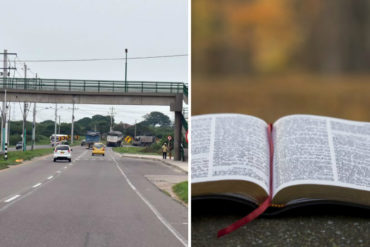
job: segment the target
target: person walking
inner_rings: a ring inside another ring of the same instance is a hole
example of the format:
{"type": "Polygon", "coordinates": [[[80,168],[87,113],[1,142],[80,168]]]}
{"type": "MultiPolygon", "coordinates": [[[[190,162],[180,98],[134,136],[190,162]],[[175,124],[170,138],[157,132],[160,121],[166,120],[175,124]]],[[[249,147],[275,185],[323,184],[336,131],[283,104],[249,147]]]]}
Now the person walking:
{"type": "Polygon", "coordinates": [[[166,143],[164,143],[162,147],[163,159],[166,159],[167,155],[168,148],[166,143]]]}

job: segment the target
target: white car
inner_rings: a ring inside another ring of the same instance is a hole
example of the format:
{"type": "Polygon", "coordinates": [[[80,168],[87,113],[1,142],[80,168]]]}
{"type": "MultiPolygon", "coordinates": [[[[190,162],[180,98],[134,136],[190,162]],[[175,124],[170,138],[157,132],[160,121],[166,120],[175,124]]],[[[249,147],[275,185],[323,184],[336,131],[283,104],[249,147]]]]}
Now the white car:
{"type": "Polygon", "coordinates": [[[55,147],[54,152],[53,159],[55,163],[58,160],[69,160],[67,161],[71,162],[71,155],[72,149],[67,145],[59,145],[55,147]]]}

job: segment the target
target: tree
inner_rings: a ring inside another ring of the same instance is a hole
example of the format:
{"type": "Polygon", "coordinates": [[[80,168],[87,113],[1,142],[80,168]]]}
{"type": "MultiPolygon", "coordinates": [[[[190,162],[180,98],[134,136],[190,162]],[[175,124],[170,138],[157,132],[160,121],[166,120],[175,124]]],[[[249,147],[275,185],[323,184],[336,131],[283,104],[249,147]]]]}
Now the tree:
{"type": "Polygon", "coordinates": [[[145,115],[144,118],[145,120],[141,122],[142,125],[153,126],[153,127],[157,125],[161,126],[162,127],[169,127],[171,124],[170,118],[166,115],[160,112],[152,112],[150,113],[145,115]]]}

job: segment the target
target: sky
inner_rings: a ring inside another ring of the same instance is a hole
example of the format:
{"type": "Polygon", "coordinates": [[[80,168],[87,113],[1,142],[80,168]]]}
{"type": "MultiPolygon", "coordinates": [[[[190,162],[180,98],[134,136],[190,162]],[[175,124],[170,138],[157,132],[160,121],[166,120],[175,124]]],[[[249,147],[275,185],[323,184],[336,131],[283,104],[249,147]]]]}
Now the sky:
{"type": "MultiPolygon", "coordinates": [[[[24,77],[23,60],[30,69],[27,73],[29,77],[34,77],[36,73],[41,78],[79,79],[124,80],[125,68],[124,60],[83,62],[33,62],[29,60],[47,60],[105,58],[123,58],[125,49],[128,49],[127,81],[168,81],[188,83],[188,56],[150,59],[129,59],[136,57],[144,57],[188,54],[188,0],[182,0],[103,0],[31,0],[27,1],[13,0],[0,0],[1,11],[0,18],[0,50],[17,53],[17,58],[9,55],[10,62],[17,61],[17,71],[11,71],[11,77],[24,77]]],[[[167,115],[173,120],[174,116],[167,106],[114,106],[116,122],[132,123],[143,120],[144,115],[153,111],[160,111],[167,115]]],[[[76,105],[75,118],[90,117],[95,114],[107,115],[112,106],[106,105],[76,105]]],[[[45,104],[37,104],[37,122],[49,119],[53,120],[55,105],[45,104]]],[[[71,105],[59,105],[58,109],[62,122],[71,122],[71,105]]],[[[19,103],[12,103],[12,120],[21,120],[21,108],[19,103]]],[[[28,119],[33,117],[30,113],[28,119]]]]}

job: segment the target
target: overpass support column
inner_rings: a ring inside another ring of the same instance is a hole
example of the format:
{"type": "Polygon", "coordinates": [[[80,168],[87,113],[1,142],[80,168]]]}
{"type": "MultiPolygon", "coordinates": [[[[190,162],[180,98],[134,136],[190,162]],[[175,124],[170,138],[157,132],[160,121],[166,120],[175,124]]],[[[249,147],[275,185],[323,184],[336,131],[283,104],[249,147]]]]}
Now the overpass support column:
{"type": "Polygon", "coordinates": [[[181,157],[181,141],[182,133],[181,135],[182,127],[181,115],[182,113],[182,108],[183,94],[177,94],[176,97],[175,102],[170,106],[170,110],[175,112],[175,117],[174,136],[174,160],[180,161],[181,157]]]}

